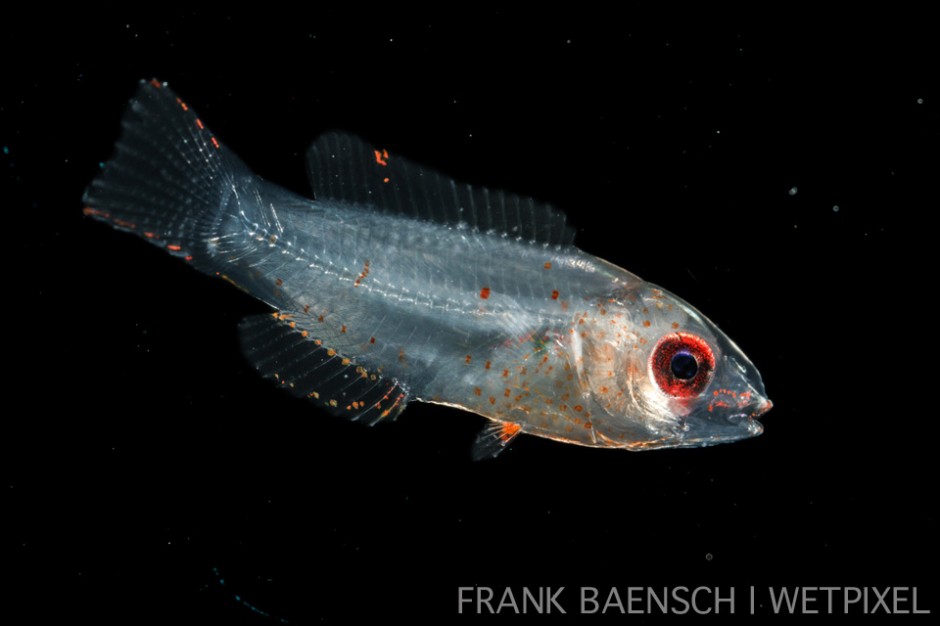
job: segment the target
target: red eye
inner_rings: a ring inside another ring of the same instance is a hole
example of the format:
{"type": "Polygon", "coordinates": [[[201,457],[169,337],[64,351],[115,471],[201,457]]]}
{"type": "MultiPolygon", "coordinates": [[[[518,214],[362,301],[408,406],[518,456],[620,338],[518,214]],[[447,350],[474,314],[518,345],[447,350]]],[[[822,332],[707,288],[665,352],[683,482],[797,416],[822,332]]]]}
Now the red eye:
{"type": "Polygon", "coordinates": [[[714,354],[706,341],[697,336],[684,333],[674,333],[663,337],[656,346],[650,358],[650,366],[657,384],[663,392],[674,397],[685,398],[696,396],[704,390],[708,383],[715,366],[714,354]]]}

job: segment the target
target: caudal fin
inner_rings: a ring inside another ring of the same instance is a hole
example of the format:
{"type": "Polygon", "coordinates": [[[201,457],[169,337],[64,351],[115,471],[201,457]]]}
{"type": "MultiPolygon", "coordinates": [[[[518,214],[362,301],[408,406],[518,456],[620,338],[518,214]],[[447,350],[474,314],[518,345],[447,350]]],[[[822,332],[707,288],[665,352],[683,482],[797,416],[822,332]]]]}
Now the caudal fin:
{"type": "Polygon", "coordinates": [[[83,198],[86,215],[108,223],[121,230],[133,232],[206,271],[214,269],[220,235],[226,230],[226,220],[232,217],[232,209],[238,202],[239,187],[253,179],[251,172],[239,158],[221,144],[192,109],[162,82],[142,80],[122,119],[122,133],[112,157],[86,190],[83,198]]]}

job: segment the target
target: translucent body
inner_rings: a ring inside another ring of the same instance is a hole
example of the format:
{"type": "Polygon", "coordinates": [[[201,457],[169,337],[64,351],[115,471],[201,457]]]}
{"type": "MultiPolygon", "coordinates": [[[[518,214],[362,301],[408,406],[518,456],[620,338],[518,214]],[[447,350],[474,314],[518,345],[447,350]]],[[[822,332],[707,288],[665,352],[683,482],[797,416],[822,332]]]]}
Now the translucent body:
{"type": "Polygon", "coordinates": [[[203,122],[163,85],[144,84],[129,111],[117,156],[86,194],[87,214],[134,232],[184,258],[202,271],[220,276],[276,308],[272,323],[284,332],[257,332],[245,346],[260,370],[296,392],[340,413],[372,413],[379,419],[398,412],[409,399],[456,406],[486,416],[499,425],[486,445],[494,454],[520,432],[591,446],[637,449],[711,444],[760,434],[761,426],[754,418],[769,408],[758,372],[739,349],[712,324],[683,301],[625,271],[567,244],[563,218],[546,207],[501,193],[460,187],[436,174],[341,135],[327,136],[311,148],[311,172],[318,200],[307,200],[257,177],[205,130],[203,122]],[[664,336],[686,332],[704,340],[715,354],[715,366],[704,389],[693,397],[674,397],[657,385],[651,352],[664,336]]]}

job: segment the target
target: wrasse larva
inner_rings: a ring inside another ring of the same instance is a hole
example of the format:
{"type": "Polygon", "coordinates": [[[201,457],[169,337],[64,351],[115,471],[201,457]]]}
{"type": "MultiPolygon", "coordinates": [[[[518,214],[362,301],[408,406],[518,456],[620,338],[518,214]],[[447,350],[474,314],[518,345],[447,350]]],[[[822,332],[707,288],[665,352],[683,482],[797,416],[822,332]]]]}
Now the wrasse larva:
{"type": "Polygon", "coordinates": [[[339,132],[322,135],[308,150],[308,167],[315,199],[303,198],[257,176],[210,132],[203,120],[162,82],[142,82],[126,113],[115,153],[84,194],[85,214],[142,237],[206,273],[224,279],[274,308],[272,314],[250,317],[240,325],[244,351],[254,366],[284,389],[339,414],[371,424],[398,415],[410,400],[437,403],[477,413],[490,420],[476,442],[475,457],[495,456],[521,432],[587,446],[635,450],[726,443],[761,433],[758,417],[771,408],[758,371],[734,343],[694,308],[670,293],[576,247],[563,215],[547,205],[506,193],[467,186],[339,132]]]}

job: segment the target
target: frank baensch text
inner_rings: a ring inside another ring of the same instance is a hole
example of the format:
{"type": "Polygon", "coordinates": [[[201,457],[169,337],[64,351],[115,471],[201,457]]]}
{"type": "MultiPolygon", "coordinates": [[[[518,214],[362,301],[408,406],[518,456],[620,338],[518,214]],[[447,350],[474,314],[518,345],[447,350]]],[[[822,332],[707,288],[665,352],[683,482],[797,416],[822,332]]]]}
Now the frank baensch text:
{"type": "Polygon", "coordinates": [[[926,615],[931,613],[916,587],[794,586],[686,586],[660,587],[650,586],[566,587],[562,586],[512,587],[462,586],[458,588],[457,614],[574,614],[585,615],[632,614],[643,615],[664,614],[687,615],[774,614],[836,614],[840,615],[899,614],[926,615]]]}

